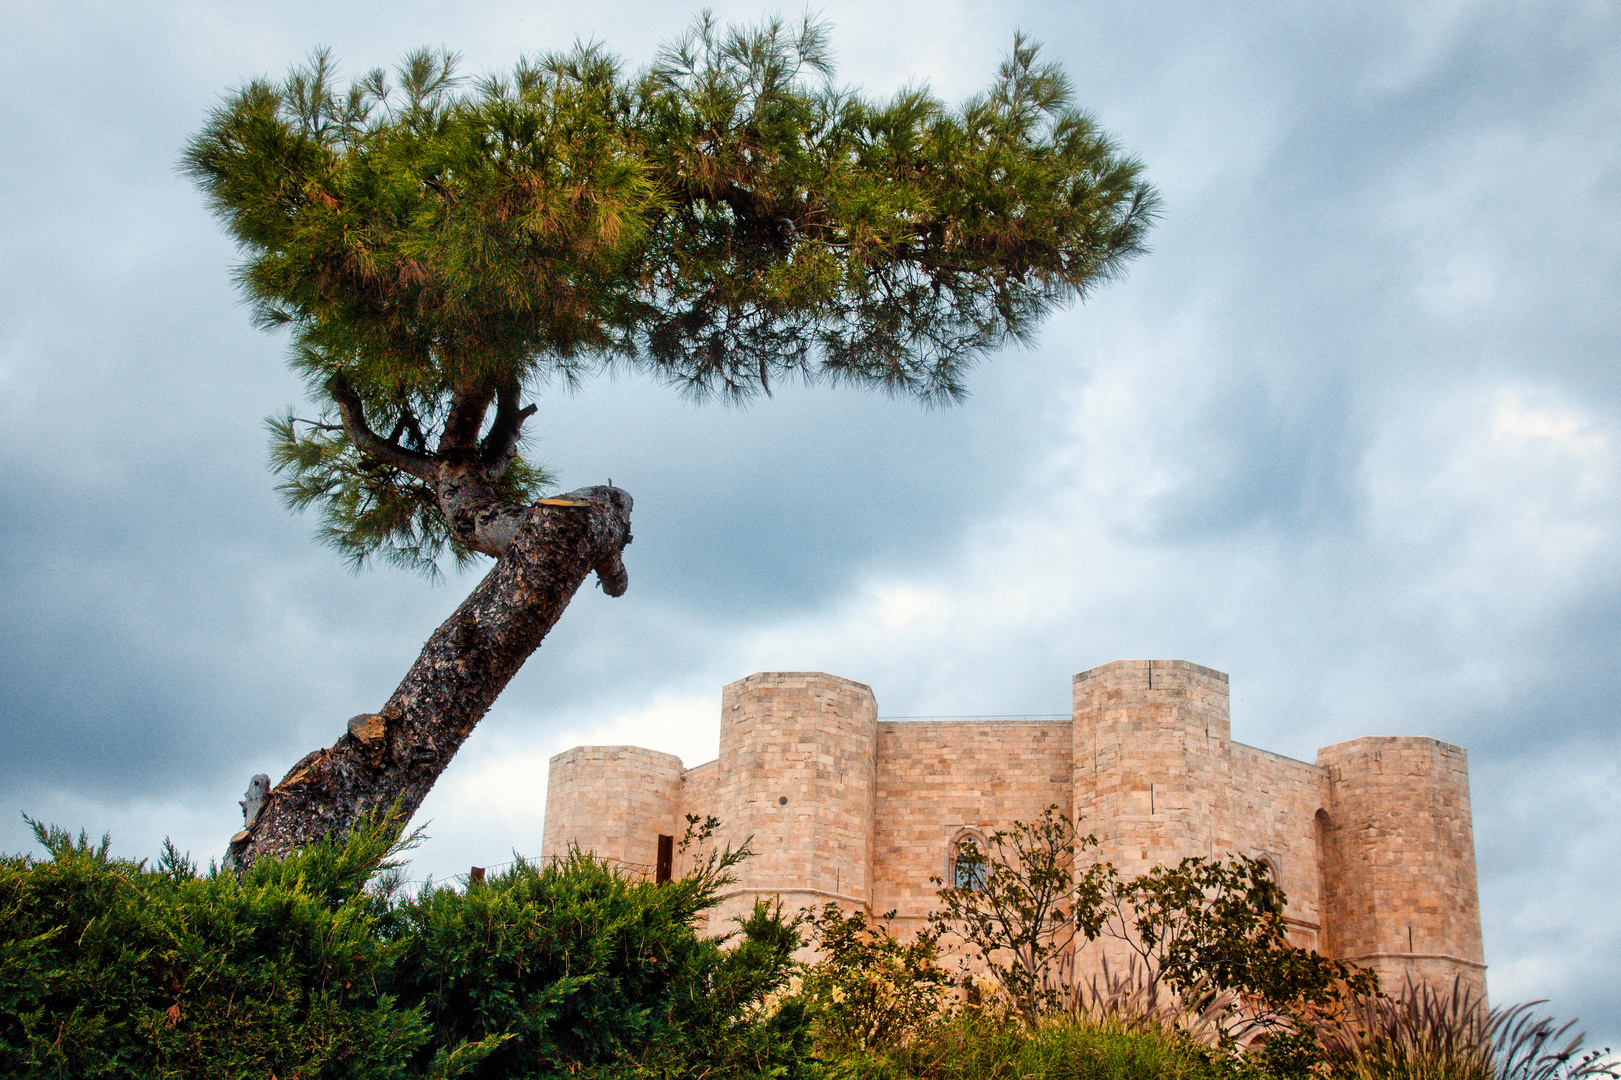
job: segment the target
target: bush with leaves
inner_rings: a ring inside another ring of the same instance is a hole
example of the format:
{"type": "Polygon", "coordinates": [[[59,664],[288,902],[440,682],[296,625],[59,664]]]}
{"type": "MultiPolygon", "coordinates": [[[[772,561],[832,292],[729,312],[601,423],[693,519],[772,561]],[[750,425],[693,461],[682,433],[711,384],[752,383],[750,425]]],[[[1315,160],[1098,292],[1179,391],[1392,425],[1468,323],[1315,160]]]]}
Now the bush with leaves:
{"type": "Polygon", "coordinates": [[[970,958],[995,981],[1010,1007],[1029,1022],[1074,997],[1075,951],[1103,936],[1123,942],[1135,955],[1150,993],[1163,982],[1198,1010],[1214,995],[1228,993],[1241,1008],[1233,1011],[1229,1037],[1259,1027],[1277,1031],[1302,1029],[1307,1014],[1331,1010],[1349,995],[1377,991],[1373,973],[1289,944],[1283,913],[1288,900],[1264,862],[1239,855],[1229,862],[1194,857],[1126,879],[1107,861],[1077,869],[1079,854],[1098,845],[1095,836],[1081,836],[1072,821],[1052,805],[1037,820],[992,833],[986,853],[971,838],[960,843],[956,858],[986,867],[972,883],[939,890],[940,909],[931,917],[936,930],[966,942],[970,958]]]}
{"type": "Polygon", "coordinates": [[[801,994],[812,1011],[817,1048],[822,1057],[906,1044],[954,1011],[956,1001],[951,974],[939,965],[938,934],[927,927],[903,943],[889,930],[894,911],[873,920],[860,910],[846,915],[836,903],[830,903],[806,915],[822,956],[803,973],[801,994]]]}
{"type": "Polygon", "coordinates": [[[1094,864],[1081,876],[1077,891],[1082,929],[1090,941],[1102,936],[1122,942],[1138,957],[1150,986],[1163,982],[1184,996],[1228,992],[1238,995],[1233,1036],[1256,1030],[1299,1031],[1309,1026],[1309,1016],[1335,1012],[1352,996],[1377,994],[1375,973],[1290,944],[1283,914],[1288,900],[1264,861],[1237,854],[1230,862],[1189,856],[1173,867],[1159,866],[1127,880],[1109,863],[1094,864]]]}
{"type": "Polygon", "coordinates": [[[477,1077],[621,1074],[737,1076],[796,1075],[810,1037],[803,1006],[779,995],[794,970],[792,955],[802,942],[796,923],[762,902],[727,938],[701,938],[694,928],[747,848],[707,859],[696,873],[658,887],[625,876],[577,851],[543,869],[520,859],[507,872],[461,891],[439,888],[398,906],[391,919],[402,950],[392,989],[404,1000],[423,1002],[438,1046],[508,1034],[513,1037],[476,1070],[477,1077]]]}
{"type": "Polygon", "coordinates": [[[0,857],[0,1075],[23,1078],[268,1076],[318,1078],[610,1076],[798,1077],[807,1069],[810,1028],[803,1003],[782,994],[801,940],[797,922],[762,904],[726,939],[703,939],[694,927],[747,850],[711,852],[685,877],[661,886],[625,878],[579,853],[542,870],[521,861],[505,874],[466,890],[434,889],[403,900],[386,884],[399,844],[395,822],[385,820],[281,859],[263,858],[241,875],[197,868],[170,848],[155,866],[110,857],[107,844],[35,826],[49,858],[0,857]]]}
{"type": "Polygon", "coordinates": [[[0,858],[0,1074],[17,1077],[185,1077],[256,1075],[374,1078],[451,1073],[494,1046],[463,1047],[454,1053],[428,1052],[429,1030],[420,1012],[383,992],[398,948],[378,934],[378,911],[361,889],[391,851],[387,830],[360,830],[341,845],[322,845],[281,860],[266,860],[239,879],[229,874],[203,874],[170,847],[156,867],[109,857],[107,839],[97,844],[33,824],[50,858],[0,858]],[[409,1071],[401,1063],[419,1050],[423,1061],[409,1071]]]}
{"type": "MultiPolygon", "coordinates": [[[[973,962],[999,986],[1007,1005],[1030,1022],[1061,1004],[1072,982],[1077,910],[1075,862],[1079,850],[1097,845],[1096,837],[1078,835],[1072,822],[1053,805],[1035,823],[1015,822],[1012,828],[991,833],[986,851],[971,836],[958,842],[954,861],[978,867],[972,881],[938,889],[939,907],[929,918],[937,937],[956,938],[967,946],[965,961],[973,962]]],[[[964,981],[971,991],[977,987],[964,966],[964,981]]],[[[943,886],[941,878],[931,878],[936,885],[943,886]]]]}
{"type": "Polygon", "coordinates": [[[864,1080],[1271,1080],[1240,1055],[1198,1043],[1183,1032],[1155,1023],[1130,1023],[1115,1017],[1105,1019],[1052,1013],[1031,1025],[977,1009],[965,1009],[908,1045],[882,1053],[853,1054],[830,1069],[834,1077],[864,1080]]]}

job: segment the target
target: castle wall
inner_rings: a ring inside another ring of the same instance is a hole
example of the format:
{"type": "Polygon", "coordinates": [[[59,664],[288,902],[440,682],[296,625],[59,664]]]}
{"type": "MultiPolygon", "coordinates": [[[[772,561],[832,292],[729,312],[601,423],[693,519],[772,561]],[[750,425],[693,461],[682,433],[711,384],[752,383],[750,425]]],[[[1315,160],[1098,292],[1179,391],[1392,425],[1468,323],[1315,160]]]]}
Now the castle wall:
{"type": "Polygon", "coordinates": [[[1174,865],[1186,856],[1218,857],[1230,811],[1228,681],[1222,673],[1180,660],[1116,661],[1074,676],[1073,768],[1075,813],[1082,818],[1081,830],[1098,836],[1098,858],[1111,862],[1127,877],[1159,865],[1174,865]]]}
{"type": "Polygon", "coordinates": [[[949,881],[948,862],[955,838],[970,828],[985,837],[1018,821],[1033,821],[1051,804],[1067,815],[1071,812],[1071,723],[1063,721],[891,721],[878,724],[878,762],[872,908],[875,913],[897,910],[896,930],[914,928],[935,905],[934,876],[949,881]]]}
{"type": "Polygon", "coordinates": [[[1292,944],[1321,951],[1321,881],[1315,815],[1328,802],[1327,773],[1320,767],[1237,743],[1230,743],[1230,814],[1225,831],[1225,851],[1265,859],[1272,865],[1276,879],[1288,897],[1287,917],[1292,944]]]}
{"type": "Polygon", "coordinates": [[[1328,773],[1330,799],[1318,827],[1322,843],[1329,945],[1335,956],[1375,968],[1387,990],[1398,990],[1408,975],[1447,987],[1456,976],[1484,997],[1484,973],[1466,760],[1463,749],[1428,738],[1362,738],[1320,749],[1319,762],[1328,773]]]}
{"type": "MultiPolygon", "coordinates": [[[[720,773],[718,760],[711,761],[685,770],[682,775],[678,819],[678,832],[674,834],[678,843],[684,838],[687,827],[686,816],[691,815],[697,817],[699,826],[710,816],[716,816],[720,773]]],[[[684,853],[677,852],[674,872],[679,875],[689,872],[693,867],[693,860],[702,854],[694,847],[684,853]]]]}
{"type": "MultiPolygon", "coordinates": [[[[686,814],[720,819],[715,847],[752,837],[754,851],[708,921],[718,933],[762,896],[779,896],[789,910],[832,902],[874,914],[896,910],[899,933],[917,927],[935,906],[934,876],[949,881],[953,841],[969,830],[987,836],[1056,806],[1100,842],[1083,860],[1109,860],[1127,877],[1188,857],[1262,856],[1291,900],[1286,914],[1294,943],[1375,968],[1387,989],[1399,989],[1408,976],[1446,989],[1455,977],[1485,993],[1465,754],[1455,746],[1419,738],[1364,738],[1322,749],[1315,766],[1230,741],[1226,675],[1182,660],[1108,663],[1075,676],[1073,721],[878,721],[869,687],[823,673],[758,673],[723,690],[720,758],[685,771],[673,756],[633,747],[581,747],[553,757],[542,856],[562,856],[571,842],[635,873],[651,873],[659,835],[683,836],[686,814]]],[[[1084,980],[1107,957],[1116,971],[1126,955],[1119,943],[1101,942],[1080,954],[1076,973],[1084,980]]],[[[695,851],[677,857],[676,874],[689,870],[695,851]]]]}
{"type": "Polygon", "coordinates": [[[721,740],[715,803],[723,830],[717,841],[739,843],[752,835],[755,856],[736,867],[738,880],[711,916],[710,925],[720,925],[751,908],[756,896],[780,895],[788,910],[835,901],[860,908],[870,903],[876,767],[876,703],[868,686],[817,671],[756,673],[723,689],[721,740]]]}
{"type": "Polygon", "coordinates": [[[720,763],[717,759],[685,770],[682,776],[682,814],[694,814],[701,820],[714,813],[720,784],[720,763]]]}
{"type": "Polygon", "coordinates": [[[628,871],[652,877],[660,834],[679,837],[682,773],[682,761],[673,755],[631,746],[576,747],[551,758],[541,859],[550,860],[566,855],[571,843],[628,871]]]}

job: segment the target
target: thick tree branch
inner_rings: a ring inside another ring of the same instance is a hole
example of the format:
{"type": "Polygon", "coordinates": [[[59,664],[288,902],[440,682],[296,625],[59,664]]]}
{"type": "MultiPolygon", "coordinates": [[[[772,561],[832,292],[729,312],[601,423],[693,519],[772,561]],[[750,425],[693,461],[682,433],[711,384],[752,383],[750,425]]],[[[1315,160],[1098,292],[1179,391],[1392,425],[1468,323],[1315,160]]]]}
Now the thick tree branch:
{"type": "Polygon", "coordinates": [[[365,419],[361,400],[341,374],[334,374],[326,382],[326,391],[338,407],[344,430],[353,445],[365,456],[397,468],[431,484],[435,482],[437,475],[437,464],[429,455],[409,450],[381,437],[369,427],[365,419]]]}
{"type": "Polygon", "coordinates": [[[440,508],[447,524],[460,540],[473,550],[498,558],[505,555],[510,545],[529,519],[531,507],[502,497],[481,461],[450,461],[441,465],[436,492],[440,508]]]}
{"type": "Polygon", "coordinates": [[[479,431],[494,395],[492,390],[464,383],[454,391],[438,448],[440,455],[446,457],[456,457],[475,448],[479,431]]]}
{"type": "Polygon", "coordinates": [[[534,404],[519,408],[520,387],[515,383],[503,385],[498,391],[496,415],[490,430],[483,441],[481,452],[482,462],[490,476],[500,476],[515,455],[523,423],[538,409],[534,404]]]}
{"type": "Polygon", "coordinates": [[[268,793],[257,817],[231,841],[230,861],[239,870],[263,855],[279,855],[327,836],[341,837],[366,815],[399,806],[403,826],[500,692],[549,632],[589,573],[596,569],[610,595],[623,594],[625,582],[621,551],[630,541],[631,496],[616,487],[590,487],[570,494],[580,506],[536,505],[510,548],[450,618],[436,630],[394,694],[378,713],[357,715],[333,745],[306,756],[268,793]]]}

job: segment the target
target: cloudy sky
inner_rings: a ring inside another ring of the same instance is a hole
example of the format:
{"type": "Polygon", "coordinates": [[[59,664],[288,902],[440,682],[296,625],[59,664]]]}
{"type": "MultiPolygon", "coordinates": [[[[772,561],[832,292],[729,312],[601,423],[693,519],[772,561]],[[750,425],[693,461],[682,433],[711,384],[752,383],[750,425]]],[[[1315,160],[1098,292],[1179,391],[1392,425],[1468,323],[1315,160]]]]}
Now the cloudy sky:
{"type": "MultiPolygon", "coordinates": [[[[884,715],[1066,712],[1071,673],[1120,657],[1186,658],[1231,673],[1235,738],[1310,761],[1318,746],[1366,734],[1431,734],[1469,749],[1490,991],[1498,1002],[1541,997],[1621,1046],[1621,723],[1621,382],[1616,363],[1621,261],[1621,10],[1602,2],[1320,4],[827,3],[842,80],[878,96],[920,81],[956,101],[985,85],[1017,28],[1067,67],[1081,103],[1145,163],[1165,202],[1152,253],[1086,305],[1054,316],[1033,348],[992,356],[973,373],[969,402],[944,413],[847,391],[787,391],[746,411],[691,406],[635,378],[539,393],[529,449],[570,487],[612,479],[637,499],[628,596],[583,593],[487,718],[421,811],[431,835],[411,874],[447,876],[539,848],[548,756],[579,742],[638,742],[698,763],[715,755],[720,685],[757,669],[822,669],[871,684],[884,715]]],[[[236,255],[174,163],[220,94],[249,77],[280,74],[324,43],[355,73],[425,44],[459,49],[474,74],[580,38],[600,38],[636,67],[689,22],[690,9],[636,3],[7,4],[8,60],[0,69],[0,851],[31,846],[21,814],[111,837],[121,854],[152,855],[165,835],[206,858],[240,825],[236,801],[252,772],[274,775],[384,701],[426,637],[474,583],[470,575],[435,586],[387,568],[354,578],[273,495],[262,418],[300,400],[280,340],[254,331],[230,281],[236,255]]],[[[721,18],[753,20],[773,9],[725,2],[721,18]]]]}

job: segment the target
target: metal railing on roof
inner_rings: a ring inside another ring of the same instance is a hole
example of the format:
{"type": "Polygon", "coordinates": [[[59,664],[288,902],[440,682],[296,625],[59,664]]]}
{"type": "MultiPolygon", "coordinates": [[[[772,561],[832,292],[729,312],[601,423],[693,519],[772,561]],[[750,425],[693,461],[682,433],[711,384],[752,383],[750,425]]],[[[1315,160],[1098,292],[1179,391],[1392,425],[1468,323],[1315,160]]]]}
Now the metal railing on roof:
{"type": "Polygon", "coordinates": [[[878,721],[972,721],[1009,722],[1063,719],[1068,720],[1073,718],[1070,713],[1050,713],[1048,714],[977,714],[910,716],[877,716],[878,721]]]}

